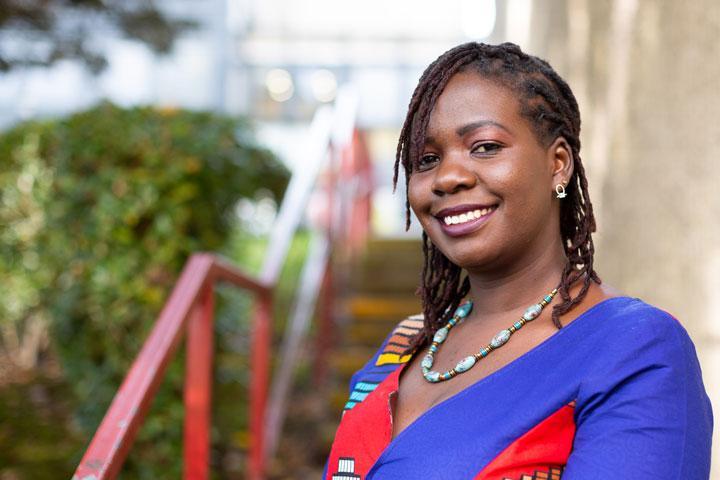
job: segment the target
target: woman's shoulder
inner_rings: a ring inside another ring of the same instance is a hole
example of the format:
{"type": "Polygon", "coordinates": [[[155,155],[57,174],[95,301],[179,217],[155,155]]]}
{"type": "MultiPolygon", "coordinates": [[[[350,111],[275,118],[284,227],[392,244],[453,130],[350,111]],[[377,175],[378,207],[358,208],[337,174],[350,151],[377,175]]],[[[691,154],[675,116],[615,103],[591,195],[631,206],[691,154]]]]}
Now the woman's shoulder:
{"type": "Polygon", "coordinates": [[[663,339],[670,343],[681,343],[686,340],[690,340],[687,331],[682,324],[675,316],[663,309],[650,304],[637,297],[623,296],[616,296],[601,301],[583,314],[594,317],[591,328],[597,332],[597,340],[601,339],[616,344],[635,344],[644,340],[653,339],[663,339]]]}
{"type": "Polygon", "coordinates": [[[591,351],[588,363],[588,375],[596,374],[601,377],[606,377],[610,371],[623,376],[632,376],[635,372],[660,368],[668,369],[684,375],[700,375],[700,369],[696,351],[693,342],[681,321],[668,312],[635,297],[621,296],[607,299],[597,304],[584,314],[587,318],[583,328],[579,329],[580,342],[584,348],[591,351]]]}
{"type": "Polygon", "coordinates": [[[572,310],[578,311],[574,314],[575,320],[585,317],[592,317],[591,322],[579,322],[593,324],[585,326],[597,331],[599,335],[606,336],[611,340],[615,340],[618,335],[623,337],[638,334],[654,334],[676,330],[684,332],[682,325],[675,317],[666,311],[648,303],[639,298],[625,294],[618,289],[604,283],[599,285],[593,285],[582,302],[572,310]]]}
{"type": "MultiPolygon", "coordinates": [[[[632,466],[639,472],[648,463],[677,470],[682,460],[684,472],[691,468],[696,472],[708,469],[713,418],[711,404],[703,385],[702,374],[693,343],[681,322],[668,312],[637,298],[622,296],[604,300],[588,310],[571,339],[577,356],[571,359],[573,369],[579,371],[574,417],[577,428],[574,439],[572,456],[564,473],[582,477],[585,470],[612,472],[613,465],[632,466]]],[[[690,478],[682,472],[672,478],[690,478]]],[[[702,478],[697,472],[692,478],[702,478]]]]}

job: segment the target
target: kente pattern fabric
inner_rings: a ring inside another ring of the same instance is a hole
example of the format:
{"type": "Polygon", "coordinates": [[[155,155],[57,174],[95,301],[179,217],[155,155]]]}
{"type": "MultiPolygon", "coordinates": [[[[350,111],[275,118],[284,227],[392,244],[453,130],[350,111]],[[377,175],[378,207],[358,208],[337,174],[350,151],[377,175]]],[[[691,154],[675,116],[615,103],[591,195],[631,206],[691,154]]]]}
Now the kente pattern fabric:
{"type": "Polygon", "coordinates": [[[378,355],[359,372],[357,372],[351,381],[352,388],[348,401],[345,405],[344,411],[350,410],[356,405],[361,402],[391,373],[397,369],[399,365],[404,364],[410,359],[410,355],[403,355],[409,345],[410,340],[423,326],[422,315],[407,318],[398,324],[384,343],[378,355]]]}
{"type": "Polygon", "coordinates": [[[603,480],[621,478],[664,480],[708,480],[713,417],[709,399],[705,391],[694,345],[682,325],[670,315],[635,298],[617,297],[600,302],[524,355],[425,412],[393,439],[390,397],[397,391],[400,374],[410,357],[403,354],[410,338],[423,324],[419,316],[401,321],[369,362],[352,377],[348,399],[323,476],[324,480],[476,479],[489,480],[603,480]]]}

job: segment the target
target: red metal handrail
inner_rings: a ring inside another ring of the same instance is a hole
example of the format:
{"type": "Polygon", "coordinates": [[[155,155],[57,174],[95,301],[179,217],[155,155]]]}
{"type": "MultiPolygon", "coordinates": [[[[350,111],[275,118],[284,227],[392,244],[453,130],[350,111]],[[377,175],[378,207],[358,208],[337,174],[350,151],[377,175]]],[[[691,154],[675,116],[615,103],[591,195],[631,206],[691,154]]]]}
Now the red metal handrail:
{"type": "MultiPolygon", "coordinates": [[[[255,293],[259,306],[254,324],[269,326],[270,320],[272,290],[213,254],[198,253],[191,256],[151,332],[121,386],[74,475],[73,480],[100,479],[114,478],[118,474],[163,377],[165,371],[187,327],[187,367],[184,397],[186,416],[184,432],[185,446],[184,464],[185,478],[208,479],[210,407],[210,369],[212,354],[213,285],[219,281],[225,281],[255,293]]],[[[267,388],[267,377],[255,375],[250,389],[261,392],[267,388]]],[[[261,340],[252,358],[259,358],[268,353],[261,350],[265,344],[261,340]]]]}
{"type": "MultiPolygon", "coordinates": [[[[112,479],[118,474],[164,375],[166,369],[187,327],[187,353],[184,397],[185,411],[184,440],[184,478],[205,480],[209,477],[211,369],[213,352],[214,285],[219,282],[228,282],[255,295],[255,306],[251,344],[250,423],[251,438],[247,476],[254,480],[262,479],[267,452],[265,444],[265,411],[268,393],[269,359],[272,329],[272,300],[280,269],[280,259],[286,255],[290,237],[298,224],[303,208],[297,204],[307,200],[307,191],[312,185],[307,175],[291,185],[280,213],[281,221],[277,235],[272,236],[266,263],[258,281],[218,256],[208,253],[196,253],[190,257],[150,334],[128,373],[76,470],[73,480],[97,480],[112,479]]],[[[353,197],[349,204],[333,200],[338,194],[330,195],[331,203],[328,212],[330,219],[335,208],[345,212],[351,221],[342,231],[333,233],[332,221],[328,222],[326,236],[341,241],[348,247],[358,248],[358,239],[365,236],[367,227],[358,229],[358,219],[368,219],[370,165],[364,150],[358,148],[360,137],[352,134],[352,122],[344,144],[334,139],[340,159],[338,166],[339,175],[330,174],[334,180],[327,187],[329,191],[339,190],[353,197]],[[347,188],[350,176],[361,181],[351,193],[347,188]]],[[[327,109],[315,118],[313,129],[319,144],[334,145],[328,134],[318,133],[332,123],[332,117],[327,109]]],[[[321,331],[330,335],[330,301],[325,292],[322,311],[321,331]]],[[[326,255],[321,266],[324,278],[330,278],[330,256],[326,255]]],[[[284,412],[275,411],[275,429],[280,428],[284,412]]]]}

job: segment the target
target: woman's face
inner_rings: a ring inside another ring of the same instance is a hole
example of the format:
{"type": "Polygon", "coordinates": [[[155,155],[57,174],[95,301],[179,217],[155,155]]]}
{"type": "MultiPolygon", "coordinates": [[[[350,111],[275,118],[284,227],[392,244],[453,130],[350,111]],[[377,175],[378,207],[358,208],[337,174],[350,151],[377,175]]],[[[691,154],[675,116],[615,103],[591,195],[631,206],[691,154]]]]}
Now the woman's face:
{"type": "Polygon", "coordinates": [[[559,209],[554,188],[561,181],[565,186],[572,171],[572,158],[566,143],[561,137],[548,147],[541,145],[530,124],[520,113],[520,104],[512,90],[472,72],[461,72],[452,77],[432,110],[426,135],[426,142],[409,181],[408,196],[411,207],[431,240],[452,262],[470,271],[501,271],[524,259],[532,262],[533,256],[552,245],[560,246],[559,209]]]}

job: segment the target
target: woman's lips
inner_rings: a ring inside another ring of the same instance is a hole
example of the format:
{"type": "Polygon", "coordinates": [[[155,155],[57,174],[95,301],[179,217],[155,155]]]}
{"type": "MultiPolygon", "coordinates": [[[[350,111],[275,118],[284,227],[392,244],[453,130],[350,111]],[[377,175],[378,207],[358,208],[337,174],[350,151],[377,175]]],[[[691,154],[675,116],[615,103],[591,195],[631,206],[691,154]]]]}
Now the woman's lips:
{"type": "Polygon", "coordinates": [[[493,214],[498,206],[494,205],[495,206],[474,208],[466,210],[450,209],[441,211],[436,217],[444,233],[452,237],[459,237],[473,232],[482,226],[493,214]]]}

